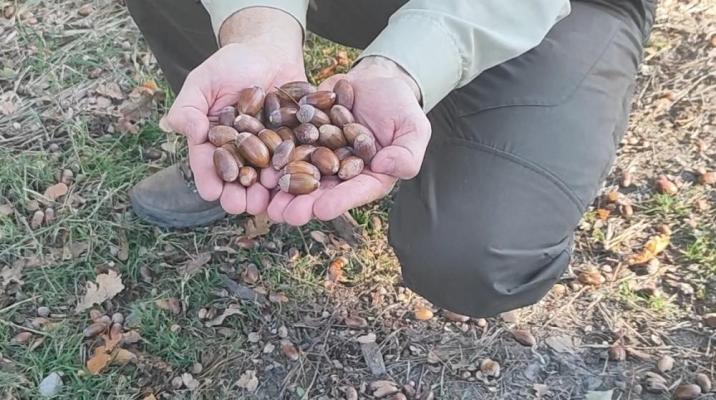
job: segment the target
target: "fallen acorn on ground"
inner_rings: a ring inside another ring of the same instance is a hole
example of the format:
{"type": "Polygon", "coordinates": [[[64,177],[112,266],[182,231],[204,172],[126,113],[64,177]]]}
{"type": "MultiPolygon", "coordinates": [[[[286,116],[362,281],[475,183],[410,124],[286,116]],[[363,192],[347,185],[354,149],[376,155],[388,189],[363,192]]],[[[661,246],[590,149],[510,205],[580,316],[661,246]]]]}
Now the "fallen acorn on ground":
{"type": "Polygon", "coordinates": [[[308,194],[320,188],[321,178],[327,176],[335,176],[344,181],[352,179],[363,172],[377,152],[376,139],[370,129],[356,122],[352,110],[354,99],[353,86],[346,80],[339,80],[332,91],[319,91],[308,82],[288,82],[269,94],[259,87],[251,87],[240,91],[237,105],[222,108],[217,115],[209,117],[211,124],[208,134],[209,142],[216,146],[213,157],[214,166],[219,177],[226,182],[236,182],[246,188],[257,182],[261,169],[272,167],[280,172],[279,189],[292,194],[308,194]],[[316,168],[292,164],[301,161],[316,168]]]}

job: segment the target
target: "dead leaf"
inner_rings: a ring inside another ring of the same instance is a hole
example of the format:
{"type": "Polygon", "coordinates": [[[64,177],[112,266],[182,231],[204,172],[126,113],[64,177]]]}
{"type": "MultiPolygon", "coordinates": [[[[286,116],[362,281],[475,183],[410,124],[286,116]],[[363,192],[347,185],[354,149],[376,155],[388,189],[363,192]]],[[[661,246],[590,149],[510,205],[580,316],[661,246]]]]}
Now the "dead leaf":
{"type": "Polygon", "coordinates": [[[281,304],[287,303],[289,301],[288,297],[284,294],[280,293],[273,293],[269,294],[269,301],[276,303],[281,304]]]}
{"type": "Polygon", "coordinates": [[[124,230],[119,230],[118,234],[119,248],[117,255],[117,258],[121,261],[127,261],[129,256],[129,246],[127,238],[124,230]]]}
{"type": "Polygon", "coordinates": [[[89,372],[93,375],[97,375],[110,363],[112,358],[110,354],[107,353],[105,346],[100,346],[95,349],[94,354],[87,362],[86,366],[89,372]]]}
{"type": "Polygon", "coordinates": [[[593,286],[598,286],[602,284],[605,280],[600,271],[597,267],[593,266],[589,266],[583,270],[579,273],[577,277],[580,283],[593,286]]]}
{"type": "Polygon", "coordinates": [[[260,278],[260,273],[256,265],[252,263],[250,263],[243,268],[241,272],[241,277],[244,282],[248,284],[253,284],[257,282],[260,278]]]}
{"type": "Polygon", "coordinates": [[[656,183],[656,187],[659,192],[663,194],[670,195],[675,195],[678,191],[678,187],[670,180],[666,176],[662,175],[657,179],[656,183]]]}
{"type": "Polygon", "coordinates": [[[114,270],[110,270],[106,273],[97,275],[96,282],[87,282],[86,287],[87,291],[84,297],[77,305],[75,311],[78,313],[90,308],[95,304],[100,304],[112,298],[122,291],[124,288],[121,278],[114,270]]]}
{"type": "Polygon", "coordinates": [[[177,273],[184,275],[192,276],[196,273],[206,264],[211,260],[211,253],[207,252],[206,253],[202,253],[193,258],[181,266],[177,267],[177,273]]]}
{"type": "Polygon", "coordinates": [[[250,392],[254,392],[258,388],[259,382],[255,370],[248,370],[242,373],[236,385],[240,388],[245,389],[250,392]]]}
{"type": "Polygon", "coordinates": [[[224,310],[222,314],[211,320],[206,322],[205,325],[208,327],[212,327],[217,326],[223,324],[224,320],[228,317],[232,315],[243,315],[238,305],[232,304],[228,308],[224,310]]]}
{"type": "Polygon", "coordinates": [[[21,279],[22,271],[25,265],[25,262],[16,262],[11,266],[7,266],[3,267],[0,271],[0,276],[1,284],[3,289],[8,286],[12,282],[16,283],[21,286],[24,283],[21,279]]]}
{"type": "Polygon", "coordinates": [[[118,100],[124,100],[125,96],[120,87],[117,83],[113,82],[108,83],[99,85],[97,89],[96,88],[96,93],[102,96],[107,97],[118,100]]]}
{"type": "Polygon", "coordinates": [[[132,344],[139,342],[142,338],[140,334],[135,330],[132,330],[125,332],[122,335],[122,336],[121,345],[132,344]]]}
{"type": "Polygon", "coordinates": [[[9,216],[13,214],[14,213],[14,209],[12,205],[10,204],[3,204],[1,205],[0,206],[0,217],[9,216]]]}
{"type": "Polygon", "coordinates": [[[569,336],[564,335],[558,336],[551,336],[545,339],[545,343],[556,352],[561,353],[566,353],[575,354],[575,346],[573,338],[569,336]]]}
{"type": "Polygon", "coordinates": [[[315,80],[317,81],[321,81],[335,74],[336,69],[338,65],[338,61],[335,59],[331,59],[331,65],[328,66],[319,71],[315,76],[315,80]]]}
{"type": "Polygon", "coordinates": [[[161,299],[155,300],[155,305],[159,308],[163,310],[167,310],[171,312],[175,315],[181,314],[181,302],[177,298],[171,297],[171,298],[161,299]]]}
{"type": "Polygon", "coordinates": [[[52,201],[55,201],[56,199],[65,195],[68,191],[68,186],[63,183],[58,183],[48,187],[43,195],[52,201]]]}
{"type": "Polygon", "coordinates": [[[349,66],[350,64],[350,60],[348,56],[347,51],[343,50],[341,50],[337,52],[336,56],[336,60],[338,64],[338,65],[345,66],[349,66]]]}
{"type": "Polygon", "coordinates": [[[281,349],[284,354],[289,360],[294,361],[298,360],[300,358],[300,354],[292,342],[284,339],[285,340],[281,340],[281,349]]]}
{"type": "Polygon", "coordinates": [[[270,230],[272,223],[267,213],[263,213],[251,218],[246,221],[245,228],[246,238],[251,239],[268,234],[270,230]]]}
{"type": "Polygon", "coordinates": [[[646,263],[652,259],[656,258],[657,255],[667,248],[670,242],[670,236],[663,234],[661,235],[653,236],[645,245],[643,250],[639,253],[631,257],[627,262],[631,265],[637,265],[646,263]]]}
{"type": "Polygon", "coordinates": [[[111,364],[123,366],[131,362],[135,362],[137,360],[137,356],[129,350],[118,348],[113,353],[111,364]]]}
{"type": "Polygon", "coordinates": [[[348,264],[348,259],[342,256],[333,260],[329,265],[328,271],[326,279],[328,283],[333,284],[339,283],[344,281],[345,279],[343,272],[344,267],[348,264]]]}
{"type": "Polygon", "coordinates": [[[610,210],[600,208],[596,210],[597,216],[598,219],[603,220],[607,220],[610,214],[610,210]]]}

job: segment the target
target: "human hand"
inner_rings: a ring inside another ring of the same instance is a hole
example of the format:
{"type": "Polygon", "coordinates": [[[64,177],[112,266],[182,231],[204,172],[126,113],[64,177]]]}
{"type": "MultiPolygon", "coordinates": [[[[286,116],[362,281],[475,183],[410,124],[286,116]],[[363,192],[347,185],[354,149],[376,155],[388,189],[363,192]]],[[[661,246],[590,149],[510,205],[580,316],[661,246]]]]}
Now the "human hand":
{"type": "MultiPolygon", "coordinates": [[[[410,179],[419,172],[431,132],[430,125],[419,103],[419,90],[410,76],[389,60],[366,58],[347,74],[334,76],[321,84],[320,90],[331,90],[337,81],[344,78],[349,80],[354,88],[355,100],[353,111],[357,121],[371,129],[375,135],[380,148],[373,160],[359,176],[341,183],[336,177],[326,177],[321,180],[321,188],[309,194],[296,196],[283,192],[276,193],[268,207],[269,217],[275,221],[298,225],[306,224],[313,218],[328,220],[335,218],[348,210],[377,200],[388,194],[398,179],[410,179]]],[[[272,183],[264,180],[265,185],[270,188],[272,183]]]]}
{"type": "Polygon", "coordinates": [[[238,182],[226,183],[217,176],[213,163],[213,152],[217,148],[206,140],[210,125],[208,115],[215,115],[224,107],[237,104],[239,90],[258,85],[267,91],[290,81],[306,80],[302,55],[302,32],[299,24],[289,15],[274,9],[251,8],[240,12],[229,18],[223,25],[220,33],[224,46],[192,71],[188,75],[168,114],[159,123],[164,130],[176,132],[187,136],[189,159],[198,193],[204,200],[213,201],[219,199],[222,207],[227,213],[236,214],[247,212],[255,215],[265,211],[270,198],[268,189],[258,182],[248,188],[243,188],[238,182]],[[246,34],[246,29],[254,29],[250,34],[246,34]],[[277,23],[281,28],[271,27],[277,23]]]}

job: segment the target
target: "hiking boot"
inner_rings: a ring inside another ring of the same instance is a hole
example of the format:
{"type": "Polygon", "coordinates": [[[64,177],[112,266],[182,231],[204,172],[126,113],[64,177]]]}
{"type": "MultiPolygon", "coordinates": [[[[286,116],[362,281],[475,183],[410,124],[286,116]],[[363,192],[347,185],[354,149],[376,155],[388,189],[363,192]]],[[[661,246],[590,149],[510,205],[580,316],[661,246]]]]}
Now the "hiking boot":
{"type": "Polygon", "coordinates": [[[218,201],[210,202],[203,200],[199,195],[194,185],[190,168],[186,162],[182,162],[164,169],[144,179],[131,189],[129,194],[135,214],[149,223],[166,228],[181,228],[205,225],[223,218],[225,214],[218,201]]]}

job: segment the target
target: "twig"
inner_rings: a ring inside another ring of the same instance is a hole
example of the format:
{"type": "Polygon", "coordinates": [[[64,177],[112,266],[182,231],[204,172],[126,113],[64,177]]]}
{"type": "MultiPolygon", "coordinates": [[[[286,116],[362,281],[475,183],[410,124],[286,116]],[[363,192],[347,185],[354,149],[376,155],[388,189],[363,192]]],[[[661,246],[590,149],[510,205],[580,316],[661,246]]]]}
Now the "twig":
{"type": "Polygon", "coordinates": [[[34,296],[17,302],[10,305],[2,309],[0,309],[0,314],[7,312],[25,303],[35,300],[39,296],[34,296]]]}
{"type": "Polygon", "coordinates": [[[16,324],[6,320],[0,319],[0,323],[9,326],[11,326],[17,329],[27,331],[43,336],[50,336],[48,333],[40,331],[30,328],[19,325],[16,324]]]}

